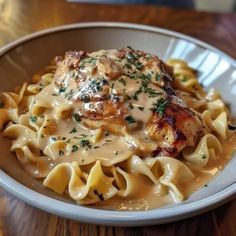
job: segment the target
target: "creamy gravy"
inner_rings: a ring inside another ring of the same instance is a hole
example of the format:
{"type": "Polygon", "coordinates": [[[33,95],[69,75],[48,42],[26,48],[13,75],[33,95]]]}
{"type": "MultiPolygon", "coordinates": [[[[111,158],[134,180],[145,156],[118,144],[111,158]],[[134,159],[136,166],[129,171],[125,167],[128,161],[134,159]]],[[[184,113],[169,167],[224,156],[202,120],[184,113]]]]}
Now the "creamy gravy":
{"type": "MultiPolygon", "coordinates": [[[[167,205],[175,202],[175,201],[171,193],[167,191],[167,194],[159,195],[155,190],[156,186],[153,185],[149,179],[142,178],[139,176],[137,176],[137,181],[139,185],[139,190],[135,194],[135,198],[130,197],[126,199],[119,197],[115,197],[106,201],[100,203],[96,205],[98,208],[114,210],[148,210],[153,209],[167,205]]],[[[184,183],[181,187],[181,192],[183,192],[185,196],[190,196],[194,192],[198,190],[202,187],[207,189],[207,184],[218,174],[219,174],[232,157],[233,153],[236,148],[236,135],[234,134],[222,145],[223,151],[217,160],[213,161],[205,167],[200,169],[184,161],[190,168],[196,177],[194,181],[190,183],[184,183]]]]}

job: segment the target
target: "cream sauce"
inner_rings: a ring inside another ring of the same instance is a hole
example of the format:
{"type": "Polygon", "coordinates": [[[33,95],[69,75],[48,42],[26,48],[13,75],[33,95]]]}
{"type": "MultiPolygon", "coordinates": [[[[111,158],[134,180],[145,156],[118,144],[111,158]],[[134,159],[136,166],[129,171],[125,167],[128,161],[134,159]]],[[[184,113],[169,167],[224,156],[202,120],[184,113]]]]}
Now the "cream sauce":
{"type": "MultiPolygon", "coordinates": [[[[137,181],[139,185],[139,190],[141,189],[143,191],[138,191],[135,193],[135,197],[126,199],[116,196],[103,202],[99,202],[96,206],[99,208],[113,210],[148,210],[158,208],[166,205],[175,203],[172,193],[167,190],[166,194],[160,195],[158,192],[160,191],[155,191],[156,186],[148,179],[137,176],[137,181]]],[[[190,196],[194,192],[202,188],[207,188],[207,184],[220,173],[232,157],[232,155],[236,148],[236,135],[234,134],[226,141],[222,144],[223,151],[218,157],[218,159],[213,161],[205,167],[200,169],[190,164],[183,160],[182,161],[187,164],[196,177],[191,183],[185,183],[180,186],[180,190],[184,196],[190,196]]]]}

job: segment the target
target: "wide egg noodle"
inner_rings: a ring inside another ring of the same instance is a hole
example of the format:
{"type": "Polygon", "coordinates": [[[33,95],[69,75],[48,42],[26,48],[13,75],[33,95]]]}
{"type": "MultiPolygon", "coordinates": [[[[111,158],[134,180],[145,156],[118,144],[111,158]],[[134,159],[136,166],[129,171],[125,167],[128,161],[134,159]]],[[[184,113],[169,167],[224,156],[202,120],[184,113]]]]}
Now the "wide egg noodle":
{"type": "Polygon", "coordinates": [[[215,119],[212,119],[212,113],[208,110],[207,110],[203,112],[201,116],[202,116],[202,119],[206,127],[207,127],[212,131],[216,132],[217,135],[224,140],[227,138],[228,131],[227,116],[226,112],[224,111],[218,115],[215,119]]]}
{"type": "Polygon", "coordinates": [[[193,69],[189,67],[185,61],[177,59],[171,59],[167,61],[167,63],[168,65],[173,66],[174,70],[175,79],[174,84],[177,88],[187,92],[190,92],[197,95],[197,97],[201,98],[204,97],[205,93],[202,87],[199,83],[197,79],[196,74],[193,70],[193,69]]]}
{"type": "Polygon", "coordinates": [[[182,191],[181,186],[185,183],[189,183],[192,181],[194,181],[195,177],[191,170],[185,164],[178,160],[173,158],[161,156],[162,157],[156,157],[155,160],[160,163],[163,170],[163,173],[159,179],[160,183],[168,187],[175,201],[183,201],[186,197],[182,191]]]}
{"type": "Polygon", "coordinates": [[[89,204],[104,200],[110,198],[118,192],[117,188],[112,185],[113,178],[106,176],[103,172],[100,161],[97,161],[91,169],[87,178],[86,183],[82,180],[82,172],[77,163],[73,162],[74,163],[64,163],[60,164],[53,169],[49,174],[45,180],[43,184],[57,193],[62,194],[65,190],[68,185],[68,188],[70,197],[79,202],[83,204],[89,204]]]}
{"type": "Polygon", "coordinates": [[[41,154],[37,149],[33,150],[29,150],[31,149],[27,146],[23,146],[23,147],[15,149],[16,155],[18,159],[24,168],[27,173],[36,178],[44,178],[48,175],[51,170],[50,165],[48,165],[48,158],[47,156],[43,156],[39,155],[41,154]]]}
{"type": "Polygon", "coordinates": [[[217,157],[221,152],[222,154],[222,148],[221,144],[217,138],[213,135],[211,134],[207,134],[205,135],[204,135],[198,144],[196,148],[193,152],[190,152],[191,149],[186,149],[182,152],[185,159],[186,160],[191,163],[196,165],[197,166],[202,167],[206,166],[211,159],[213,160],[217,159],[217,157]]]}
{"type": "Polygon", "coordinates": [[[6,128],[3,133],[5,135],[3,136],[14,138],[14,140],[10,150],[14,152],[16,148],[20,148],[26,145],[30,145],[31,146],[35,149],[39,150],[37,143],[36,132],[35,132],[31,129],[28,127],[18,124],[13,124],[6,128]]]}

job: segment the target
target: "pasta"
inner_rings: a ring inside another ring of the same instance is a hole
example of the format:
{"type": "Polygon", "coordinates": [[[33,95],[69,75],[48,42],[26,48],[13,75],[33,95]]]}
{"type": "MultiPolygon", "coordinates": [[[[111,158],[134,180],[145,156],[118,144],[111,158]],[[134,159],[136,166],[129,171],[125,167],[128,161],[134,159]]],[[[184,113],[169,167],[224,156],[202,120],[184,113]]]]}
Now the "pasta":
{"type": "Polygon", "coordinates": [[[4,136],[13,139],[10,151],[15,152],[17,158],[27,173],[36,178],[42,179],[43,185],[58,194],[67,194],[79,204],[91,205],[104,208],[125,210],[146,210],[164,205],[171,201],[176,202],[183,201],[194,191],[209,181],[213,177],[211,170],[213,167],[219,171],[229,158],[224,156],[226,148],[231,153],[236,140],[230,124],[230,112],[218,92],[212,89],[207,93],[197,79],[197,72],[184,61],[177,59],[171,59],[165,63],[156,56],[128,47],[123,49],[113,50],[102,50],[90,53],[82,51],[69,51],[62,57],[56,57],[53,63],[42,71],[36,74],[29,83],[25,83],[13,92],[6,92],[2,94],[4,107],[0,109],[0,127],[3,131],[4,136]]]}

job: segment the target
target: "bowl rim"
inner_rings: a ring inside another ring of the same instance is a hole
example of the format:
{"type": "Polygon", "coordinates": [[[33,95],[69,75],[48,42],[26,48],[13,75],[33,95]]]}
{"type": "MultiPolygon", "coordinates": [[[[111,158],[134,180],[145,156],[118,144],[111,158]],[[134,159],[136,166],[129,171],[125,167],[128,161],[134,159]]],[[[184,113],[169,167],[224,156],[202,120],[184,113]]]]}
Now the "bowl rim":
{"type": "MultiPolygon", "coordinates": [[[[118,226],[138,226],[158,224],[176,221],[202,213],[212,209],[236,197],[236,181],[220,191],[204,199],[182,205],[178,204],[173,207],[164,208],[160,208],[148,211],[116,211],[90,208],[60,201],[44,195],[29,188],[18,182],[13,178],[8,175],[0,168],[0,186],[2,187],[15,196],[35,207],[54,214],[74,220],[78,220],[82,222],[118,226]]],[[[111,22],[85,22],[83,23],[79,23],[64,25],[44,30],[30,34],[14,41],[0,48],[0,57],[7,53],[16,47],[22,44],[43,36],[68,30],[88,28],[116,28],[146,31],[165,35],[185,40],[195,44],[203,48],[210,49],[226,59],[232,65],[236,68],[236,63],[234,59],[220,50],[200,40],[174,31],[156,27],[138,24],[111,22]]]]}

